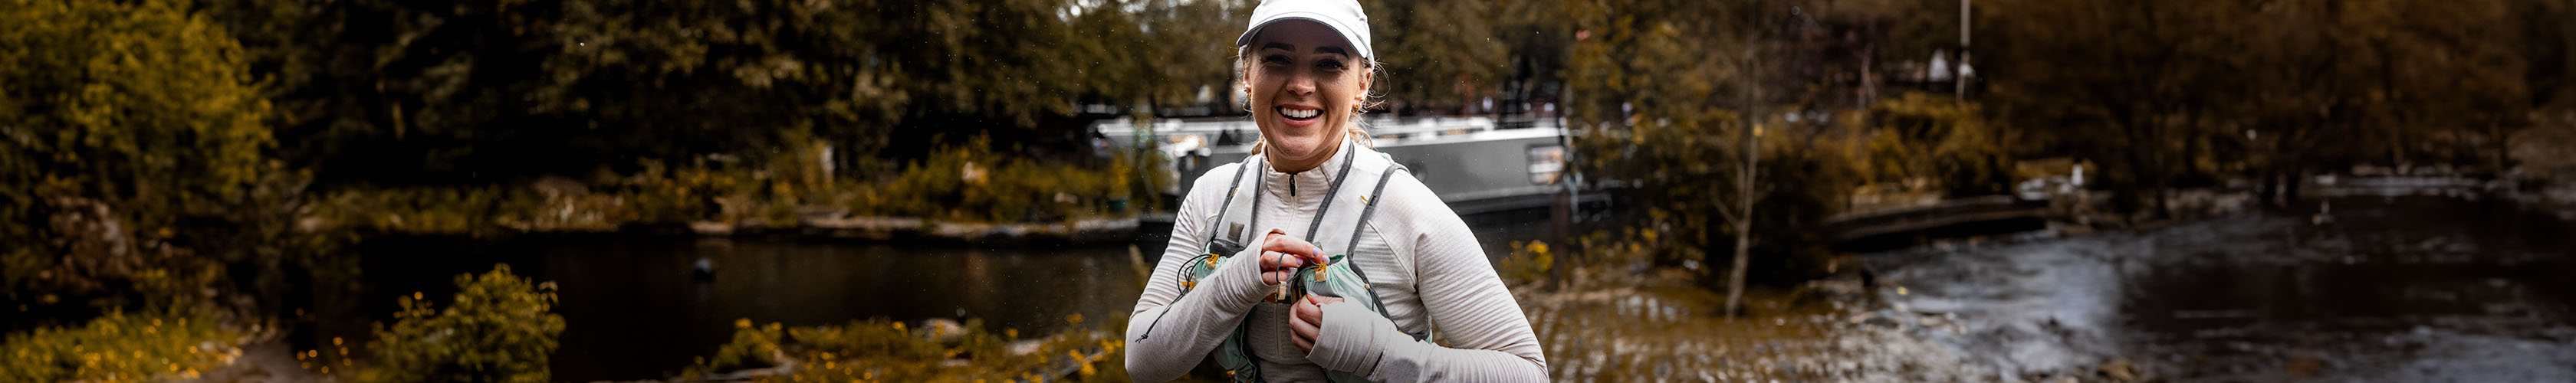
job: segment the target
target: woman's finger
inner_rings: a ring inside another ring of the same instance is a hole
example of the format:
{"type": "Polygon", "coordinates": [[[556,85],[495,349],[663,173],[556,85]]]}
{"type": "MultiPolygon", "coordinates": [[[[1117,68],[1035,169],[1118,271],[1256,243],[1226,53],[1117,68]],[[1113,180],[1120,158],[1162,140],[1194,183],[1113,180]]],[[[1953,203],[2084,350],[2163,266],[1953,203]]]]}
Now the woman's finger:
{"type": "Polygon", "coordinates": [[[1303,266],[1303,261],[1301,257],[1293,256],[1278,252],[1270,251],[1263,251],[1260,255],[1260,269],[1264,271],[1270,271],[1280,269],[1295,269],[1303,266]]]}
{"type": "Polygon", "coordinates": [[[1298,319],[1308,323],[1319,324],[1322,322],[1320,307],[1319,303],[1315,300],[1313,295],[1310,294],[1293,306],[1292,315],[1298,319]]]}
{"type": "Polygon", "coordinates": [[[1262,282],[1266,285],[1276,285],[1293,278],[1294,271],[1303,265],[1296,257],[1286,256],[1276,252],[1264,251],[1259,254],[1259,269],[1262,275],[1262,282]]]}
{"type": "Polygon", "coordinates": [[[1320,247],[1299,239],[1282,234],[1271,234],[1264,242],[1262,250],[1292,254],[1305,259],[1318,260],[1323,259],[1324,255],[1320,247]]]}
{"type": "Polygon", "coordinates": [[[1265,284],[1274,286],[1294,279],[1295,272],[1293,268],[1281,269],[1262,272],[1263,278],[1265,284]]]}
{"type": "Polygon", "coordinates": [[[1292,316],[1289,320],[1289,327],[1291,328],[1292,340],[1301,350],[1312,351],[1314,339],[1318,337],[1319,331],[1319,325],[1309,322],[1298,316],[1292,316]]]}

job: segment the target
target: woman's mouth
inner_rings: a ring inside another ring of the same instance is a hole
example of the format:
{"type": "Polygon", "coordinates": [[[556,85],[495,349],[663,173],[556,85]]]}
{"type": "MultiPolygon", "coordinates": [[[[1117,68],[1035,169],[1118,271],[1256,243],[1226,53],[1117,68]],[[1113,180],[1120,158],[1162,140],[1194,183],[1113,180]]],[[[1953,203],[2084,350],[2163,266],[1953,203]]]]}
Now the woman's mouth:
{"type": "Polygon", "coordinates": [[[1284,118],[1293,121],[1308,121],[1320,117],[1321,113],[1320,109],[1302,109],[1286,106],[1274,107],[1275,112],[1284,118]]]}

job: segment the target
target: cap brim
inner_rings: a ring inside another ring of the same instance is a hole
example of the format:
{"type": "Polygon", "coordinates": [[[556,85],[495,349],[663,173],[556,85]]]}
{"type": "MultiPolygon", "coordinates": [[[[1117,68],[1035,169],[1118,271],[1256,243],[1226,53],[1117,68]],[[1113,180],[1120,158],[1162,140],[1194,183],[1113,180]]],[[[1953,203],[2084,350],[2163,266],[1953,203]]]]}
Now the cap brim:
{"type": "Polygon", "coordinates": [[[1238,38],[1237,47],[1248,46],[1257,35],[1268,27],[1284,21],[1307,21],[1321,24],[1334,31],[1344,39],[1345,43],[1358,50],[1357,54],[1361,59],[1373,58],[1373,49],[1363,43],[1362,39],[1352,33],[1349,28],[1330,21],[1326,18],[1312,12],[1291,12],[1274,17],[1269,20],[1249,29],[1238,38]]]}

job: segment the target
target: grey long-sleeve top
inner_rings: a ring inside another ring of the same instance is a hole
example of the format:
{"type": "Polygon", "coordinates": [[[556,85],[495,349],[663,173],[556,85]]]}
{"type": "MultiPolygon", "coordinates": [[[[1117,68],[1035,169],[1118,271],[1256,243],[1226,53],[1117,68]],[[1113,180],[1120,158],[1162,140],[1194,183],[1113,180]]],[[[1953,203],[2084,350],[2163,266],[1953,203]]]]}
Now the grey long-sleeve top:
{"type": "Polygon", "coordinates": [[[1216,235],[1235,238],[1246,247],[1237,257],[1258,256],[1261,236],[1273,230],[1303,239],[1344,161],[1356,161],[1312,241],[1329,253],[1339,254],[1350,245],[1354,224],[1362,224],[1357,249],[1341,264],[1357,265],[1383,300],[1389,315],[1381,316],[1352,301],[1325,305],[1322,329],[1312,353],[1299,351],[1289,340],[1289,305],[1259,302],[1276,287],[1260,282],[1256,257],[1228,261],[1184,297],[1180,289],[1191,258],[1205,252],[1208,228],[1216,223],[1237,165],[1220,166],[1196,180],[1176,217],[1170,242],[1139,299],[1127,329],[1127,369],[1136,381],[1172,381],[1203,361],[1241,322],[1252,321],[1247,339],[1267,381],[1324,381],[1323,369],[1350,372],[1380,382],[1447,381],[1545,381],[1545,359],[1531,326],[1464,222],[1421,182],[1400,172],[1389,181],[1374,213],[1363,224],[1355,220],[1380,172],[1394,164],[1368,147],[1346,144],[1340,150],[1358,150],[1353,156],[1336,155],[1313,170],[1284,174],[1264,165],[1244,174],[1234,211],[1254,203],[1250,192],[1261,192],[1259,221],[1240,231],[1222,230],[1216,235]],[[1407,332],[1436,331],[1437,345],[1417,342],[1407,332]]]}

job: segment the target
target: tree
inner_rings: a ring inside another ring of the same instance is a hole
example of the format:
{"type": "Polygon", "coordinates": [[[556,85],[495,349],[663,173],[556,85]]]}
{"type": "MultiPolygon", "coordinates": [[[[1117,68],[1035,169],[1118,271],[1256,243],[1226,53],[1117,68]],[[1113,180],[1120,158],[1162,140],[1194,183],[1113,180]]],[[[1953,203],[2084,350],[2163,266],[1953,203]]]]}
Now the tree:
{"type": "Polygon", "coordinates": [[[217,269],[210,260],[192,256],[189,245],[222,240],[218,234],[248,224],[233,217],[281,187],[270,178],[283,176],[264,153],[275,145],[267,124],[272,112],[247,75],[242,48],[205,17],[191,13],[178,1],[119,2],[0,0],[0,61],[10,64],[0,68],[0,218],[0,242],[13,245],[0,251],[10,301],[43,306],[98,297],[96,304],[112,307],[139,297],[163,304],[174,295],[193,296],[217,269]]]}
{"type": "Polygon", "coordinates": [[[813,1],[665,2],[614,0],[418,2],[358,0],[314,4],[288,0],[218,0],[207,8],[252,46],[256,73],[271,84],[269,95],[287,110],[284,156],[335,184],[475,184],[551,175],[581,175],[603,168],[634,171],[639,161],[685,163],[716,154],[758,162],[810,161],[778,152],[805,150],[816,141],[832,144],[847,176],[883,177],[901,162],[877,159],[926,156],[929,145],[887,145],[932,140],[958,129],[991,130],[1033,147],[1064,147],[1083,142],[1073,102],[1090,97],[1126,102],[1178,104],[1173,77],[1202,83],[1226,70],[1198,59],[1166,66],[1155,61],[1165,46],[1140,44],[1164,36],[1131,22],[1147,14],[1199,18],[1228,8],[1209,2],[1115,2],[1094,12],[1065,0],[953,1],[813,1]]]}
{"type": "Polygon", "coordinates": [[[1741,306],[1742,290],[1756,251],[1786,255],[1811,253],[1823,244],[1800,234],[1823,224],[1817,201],[1848,191],[1841,175],[1848,164],[1789,146],[1763,144],[1767,139],[1797,137],[1797,143],[1811,143],[1831,132],[1830,116],[1855,104],[1853,72],[1859,70],[1847,40],[1831,39],[1830,16],[1811,12],[1810,4],[1625,1],[1583,1],[1565,5],[1577,34],[1565,75],[1572,96],[1567,100],[1587,179],[1632,182],[1647,199],[1659,201],[1654,215],[1669,220],[1682,253],[1656,257],[1658,263],[1698,262],[1704,258],[1730,267],[1723,277],[1703,279],[1730,292],[1729,313],[1741,306]],[[1721,245],[1733,248],[1726,252],[1706,252],[1721,245]]]}
{"type": "Polygon", "coordinates": [[[1380,76],[1384,94],[1409,108],[1426,113],[1458,114],[1498,93],[1509,55],[1497,34],[1494,15],[1511,6],[1493,2],[1468,0],[1378,0],[1363,3],[1371,15],[1370,24],[1383,72],[1380,76]]]}
{"type": "Polygon", "coordinates": [[[1988,74],[1989,100],[2000,119],[2039,137],[2056,152],[2098,155],[2103,177],[2125,209],[2167,214],[2166,193],[2176,187],[2212,184],[2216,179],[2251,176],[2260,180],[2271,200],[2286,202],[2305,173],[2365,163],[2392,165],[2449,163],[2500,170],[2508,166],[2503,147],[2515,131],[2534,124],[2531,109],[2557,92],[2529,84],[2551,81],[2547,49],[2550,22],[2514,17],[2515,12],[2548,13],[2547,7],[2491,1],[2450,2],[2413,0],[2228,2],[2000,1],[1977,19],[1994,38],[1981,40],[1980,72],[1988,74]]]}

